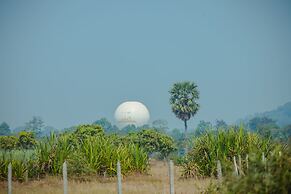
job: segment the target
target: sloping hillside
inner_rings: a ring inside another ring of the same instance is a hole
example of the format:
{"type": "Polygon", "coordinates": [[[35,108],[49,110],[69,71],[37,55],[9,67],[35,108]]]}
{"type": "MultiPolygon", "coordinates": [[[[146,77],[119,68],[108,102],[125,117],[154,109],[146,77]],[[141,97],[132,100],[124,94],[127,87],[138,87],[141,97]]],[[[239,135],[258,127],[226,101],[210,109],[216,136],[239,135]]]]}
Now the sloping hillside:
{"type": "Polygon", "coordinates": [[[238,123],[248,123],[249,120],[255,117],[264,117],[264,116],[272,119],[275,120],[278,126],[283,127],[291,124],[291,102],[287,102],[287,103],[273,110],[261,113],[257,113],[253,115],[250,115],[244,118],[245,119],[238,120],[237,124],[238,123]]]}

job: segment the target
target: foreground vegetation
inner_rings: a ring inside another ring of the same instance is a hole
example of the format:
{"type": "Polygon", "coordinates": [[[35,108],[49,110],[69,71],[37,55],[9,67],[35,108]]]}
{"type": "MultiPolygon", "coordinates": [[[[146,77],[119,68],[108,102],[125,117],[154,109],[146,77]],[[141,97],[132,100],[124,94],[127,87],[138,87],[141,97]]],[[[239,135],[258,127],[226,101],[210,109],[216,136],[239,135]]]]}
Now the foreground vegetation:
{"type": "Polygon", "coordinates": [[[193,138],[192,143],[193,148],[191,150],[185,157],[182,163],[184,167],[183,177],[204,176],[216,176],[217,159],[221,161],[223,171],[231,171],[233,168],[233,157],[236,156],[241,158],[241,161],[244,166],[246,165],[246,159],[247,155],[255,155],[259,158],[264,153],[265,156],[268,157],[270,152],[275,149],[281,149],[281,145],[274,142],[267,138],[264,138],[255,133],[251,133],[247,131],[242,127],[238,128],[234,127],[226,130],[221,129],[216,131],[210,131],[197,138],[193,138]]]}
{"type": "MultiPolygon", "coordinates": [[[[122,184],[123,193],[128,194],[154,194],[169,193],[168,167],[166,162],[161,161],[151,160],[150,165],[150,169],[147,174],[137,174],[125,176],[123,177],[122,184]]],[[[84,180],[74,179],[70,178],[68,184],[68,193],[73,194],[117,194],[116,177],[94,177],[85,181],[84,180]]],[[[54,176],[46,176],[48,177],[38,180],[34,180],[27,183],[13,182],[13,194],[63,194],[63,184],[61,178],[54,176]]],[[[211,181],[211,179],[205,179],[197,180],[189,179],[185,180],[180,178],[180,167],[175,166],[175,189],[176,193],[182,193],[186,194],[191,193],[202,193],[207,188],[211,181]]],[[[0,193],[7,193],[7,182],[0,182],[0,193]]]]}
{"type": "Polygon", "coordinates": [[[222,183],[217,184],[213,184],[207,189],[207,193],[235,193],[239,194],[252,193],[264,194],[266,193],[271,194],[275,194],[279,193],[283,194],[287,194],[291,192],[291,159],[290,150],[285,150],[282,152],[277,150],[273,150],[266,161],[263,161],[254,156],[251,157],[249,163],[249,168],[244,168],[244,173],[239,176],[233,176],[233,174],[228,174],[223,178],[222,183]]]}
{"type": "MultiPolygon", "coordinates": [[[[30,180],[47,180],[48,177],[61,175],[63,162],[68,161],[68,172],[70,180],[93,180],[97,177],[98,181],[111,180],[116,174],[116,163],[120,159],[123,175],[129,176],[137,173],[147,181],[147,174],[152,171],[149,164],[149,156],[161,160],[174,159],[176,166],[179,170],[179,179],[189,182],[194,176],[201,181],[205,179],[217,180],[217,161],[221,161],[223,178],[223,184],[215,182],[207,189],[207,193],[289,193],[291,183],[291,158],[288,144],[274,141],[271,137],[265,137],[259,134],[251,132],[242,127],[232,127],[208,130],[198,136],[193,137],[188,143],[189,151],[186,155],[180,155],[179,150],[185,143],[183,139],[174,141],[169,135],[154,129],[144,129],[124,135],[110,134],[105,134],[103,128],[98,125],[80,125],[73,130],[58,135],[52,134],[48,137],[40,139],[34,142],[33,138],[22,138],[29,146],[22,146],[17,149],[7,149],[0,152],[0,180],[6,180],[8,164],[11,162],[13,170],[13,178],[23,182],[27,176],[30,180]],[[239,176],[233,176],[234,168],[234,156],[238,166],[239,176]],[[262,156],[267,161],[262,164],[262,156]]],[[[167,169],[166,162],[162,163],[167,169]]],[[[166,172],[163,176],[168,177],[166,172]]],[[[151,181],[158,181],[157,178],[151,181]]]]}
{"type": "Polygon", "coordinates": [[[24,151],[9,151],[1,153],[0,164],[0,179],[5,180],[7,177],[7,172],[8,164],[11,162],[13,170],[13,178],[23,181],[27,173],[29,178],[38,178],[43,177],[46,175],[58,175],[62,173],[62,165],[64,161],[68,161],[69,175],[77,176],[88,175],[103,175],[105,174],[111,176],[116,174],[116,164],[119,159],[122,166],[122,173],[126,174],[134,172],[138,172],[143,173],[148,171],[148,156],[146,152],[136,144],[130,142],[126,143],[116,143],[114,138],[105,135],[103,129],[97,125],[82,125],[77,128],[77,130],[72,133],[66,133],[59,136],[53,134],[37,143],[34,149],[29,152],[29,154],[24,151]]]}
{"type": "Polygon", "coordinates": [[[182,169],[182,177],[186,178],[197,177],[221,177],[220,171],[217,168],[217,161],[220,161],[222,168],[222,177],[219,182],[215,181],[213,185],[209,187],[206,193],[275,193],[284,193],[286,194],[291,192],[291,162],[290,145],[274,141],[270,138],[266,138],[261,136],[256,133],[247,132],[243,127],[238,128],[234,127],[226,130],[221,129],[216,131],[210,131],[199,137],[192,139],[192,149],[180,162],[182,169]],[[237,165],[237,172],[234,170],[237,165]],[[236,156],[236,161],[233,160],[236,156]]]}

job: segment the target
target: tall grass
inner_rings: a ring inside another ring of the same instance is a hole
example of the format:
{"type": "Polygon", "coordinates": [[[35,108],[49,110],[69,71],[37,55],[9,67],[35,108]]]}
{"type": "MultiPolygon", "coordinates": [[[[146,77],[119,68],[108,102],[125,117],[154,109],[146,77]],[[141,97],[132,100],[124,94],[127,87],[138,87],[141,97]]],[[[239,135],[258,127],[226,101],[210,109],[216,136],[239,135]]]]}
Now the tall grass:
{"type": "Polygon", "coordinates": [[[238,128],[240,129],[231,128],[227,130],[209,131],[202,136],[197,138],[193,138],[193,147],[192,149],[185,158],[183,165],[184,175],[186,177],[190,177],[195,175],[206,176],[211,176],[216,175],[216,163],[218,159],[222,162],[223,171],[228,171],[232,170],[232,165],[233,157],[236,156],[236,157],[240,155],[242,159],[242,164],[245,165],[245,158],[247,154],[254,154],[259,157],[264,153],[267,157],[272,149],[274,149],[275,144],[269,139],[262,138],[257,134],[248,132],[242,127],[238,128]]]}
{"type": "Polygon", "coordinates": [[[62,165],[64,161],[68,161],[68,174],[76,176],[103,175],[114,176],[116,173],[116,164],[119,159],[122,166],[122,173],[126,174],[134,172],[145,173],[148,169],[148,158],[147,154],[144,150],[133,143],[124,144],[114,142],[115,139],[110,136],[106,136],[99,132],[102,131],[96,126],[98,134],[90,135],[95,131],[94,127],[90,129],[86,131],[86,127],[90,127],[89,125],[79,127],[82,129],[75,133],[58,135],[52,134],[48,137],[38,142],[34,150],[30,150],[29,154],[23,151],[3,152],[0,155],[0,179],[5,180],[7,176],[8,163],[12,162],[13,177],[21,181],[24,180],[25,173],[28,172],[29,178],[40,178],[46,175],[60,175],[62,172],[62,165]],[[82,132],[80,136],[80,131],[82,132]]]}
{"type": "Polygon", "coordinates": [[[115,145],[112,139],[107,138],[103,137],[90,137],[84,141],[82,145],[78,148],[81,150],[81,155],[87,163],[88,166],[92,169],[98,174],[105,174],[112,175],[116,174],[116,165],[118,160],[120,160],[122,167],[123,173],[134,172],[146,172],[148,165],[148,158],[146,153],[141,148],[136,145],[132,143],[125,145],[121,144],[115,145]]]}
{"type": "Polygon", "coordinates": [[[25,173],[28,169],[29,168],[33,168],[31,161],[31,159],[35,152],[33,151],[35,150],[14,150],[12,151],[0,151],[0,180],[4,180],[7,179],[8,167],[9,163],[11,163],[13,168],[12,175],[14,178],[17,177],[17,179],[22,181],[25,177],[24,178],[25,173]]]}

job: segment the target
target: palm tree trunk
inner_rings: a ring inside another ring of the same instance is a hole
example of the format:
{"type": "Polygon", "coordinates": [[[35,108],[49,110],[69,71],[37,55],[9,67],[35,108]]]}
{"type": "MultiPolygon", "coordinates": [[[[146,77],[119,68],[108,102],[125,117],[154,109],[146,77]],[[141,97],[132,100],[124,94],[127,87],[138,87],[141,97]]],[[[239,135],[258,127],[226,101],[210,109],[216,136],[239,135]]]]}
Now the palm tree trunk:
{"type": "Polygon", "coordinates": [[[185,139],[187,139],[187,127],[188,129],[187,124],[187,120],[184,120],[185,131],[184,134],[185,132],[184,136],[185,134],[185,139]]]}
{"type": "Polygon", "coordinates": [[[185,143],[185,152],[183,153],[187,154],[188,152],[188,144],[187,131],[187,127],[188,129],[187,124],[187,120],[184,120],[185,132],[184,133],[185,141],[184,139],[185,143]]]}

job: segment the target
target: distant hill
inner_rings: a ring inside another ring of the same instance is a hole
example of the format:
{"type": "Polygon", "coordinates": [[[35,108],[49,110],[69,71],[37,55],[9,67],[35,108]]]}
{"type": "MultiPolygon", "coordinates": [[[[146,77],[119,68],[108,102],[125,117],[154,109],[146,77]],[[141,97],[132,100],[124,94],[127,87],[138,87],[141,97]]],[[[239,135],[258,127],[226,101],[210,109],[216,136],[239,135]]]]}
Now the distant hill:
{"type": "Polygon", "coordinates": [[[255,117],[267,117],[272,119],[275,120],[278,126],[283,127],[291,124],[291,102],[287,102],[287,103],[281,106],[280,106],[274,110],[269,111],[261,113],[257,113],[253,115],[249,116],[248,115],[245,119],[239,120],[240,124],[241,122],[246,123],[251,119],[255,117]]]}

